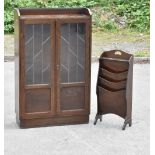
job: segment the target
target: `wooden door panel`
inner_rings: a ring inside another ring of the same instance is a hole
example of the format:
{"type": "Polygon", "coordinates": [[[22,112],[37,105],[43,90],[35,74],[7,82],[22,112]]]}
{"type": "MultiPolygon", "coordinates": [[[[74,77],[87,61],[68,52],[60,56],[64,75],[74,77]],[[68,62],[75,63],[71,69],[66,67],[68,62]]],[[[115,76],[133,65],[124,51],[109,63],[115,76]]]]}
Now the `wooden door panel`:
{"type": "Polygon", "coordinates": [[[72,86],[70,87],[62,87],[60,91],[60,108],[62,111],[67,110],[78,110],[86,108],[84,107],[85,103],[85,87],[83,86],[72,86]]]}
{"type": "Polygon", "coordinates": [[[22,64],[23,81],[24,85],[23,89],[24,93],[23,102],[24,102],[22,110],[22,114],[23,118],[32,118],[41,116],[54,115],[56,111],[55,108],[56,107],[54,90],[55,88],[55,81],[54,83],[55,75],[55,25],[54,21],[48,20],[39,21],[35,20],[28,23],[25,19],[22,29],[23,35],[23,45],[22,43],[23,49],[22,55],[23,59],[22,64]]]}
{"type": "Polygon", "coordinates": [[[58,91],[57,98],[58,103],[57,112],[61,115],[66,115],[73,114],[71,115],[84,114],[88,114],[89,112],[89,90],[88,88],[90,76],[89,78],[87,78],[90,73],[89,72],[89,67],[90,63],[89,58],[90,55],[89,50],[89,32],[88,21],[86,20],[69,20],[65,19],[64,21],[57,21],[56,29],[57,31],[57,44],[58,56],[57,61],[59,68],[58,73],[57,86],[58,88],[57,93],[58,91]]]}
{"type": "Polygon", "coordinates": [[[25,100],[26,104],[25,110],[26,108],[26,113],[30,113],[41,112],[51,111],[51,94],[50,89],[44,88],[42,89],[38,89],[26,90],[25,100]]]}

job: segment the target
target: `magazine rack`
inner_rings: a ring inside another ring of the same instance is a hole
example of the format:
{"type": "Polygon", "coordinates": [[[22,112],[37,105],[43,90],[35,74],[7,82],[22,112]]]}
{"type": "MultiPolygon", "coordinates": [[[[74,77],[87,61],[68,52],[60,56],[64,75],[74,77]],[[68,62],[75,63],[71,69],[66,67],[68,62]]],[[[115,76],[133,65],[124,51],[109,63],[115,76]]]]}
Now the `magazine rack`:
{"type": "Polygon", "coordinates": [[[111,51],[107,51],[102,53],[99,59],[99,66],[97,84],[96,88],[97,100],[97,113],[95,118],[94,125],[96,124],[99,118],[101,122],[102,120],[102,115],[105,114],[112,113],[118,115],[123,118],[126,119],[122,128],[124,131],[128,123],[130,127],[132,123],[131,112],[132,114],[132,90],[133,70],[133,55],[119,50],[113,50],[111,51]]]}

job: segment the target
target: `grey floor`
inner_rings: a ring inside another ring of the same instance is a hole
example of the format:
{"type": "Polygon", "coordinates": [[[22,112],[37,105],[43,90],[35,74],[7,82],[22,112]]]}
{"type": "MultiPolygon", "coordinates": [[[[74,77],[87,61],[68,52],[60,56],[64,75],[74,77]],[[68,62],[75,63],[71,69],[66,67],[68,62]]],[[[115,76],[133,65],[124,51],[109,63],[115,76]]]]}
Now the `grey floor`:
{"type": "Polygon", "coordinates": [[[133,106],[133,125],[131,128],[127,127],[125,131],[122,131],[121,128],[123,124],[123,119],[117,116],[112,114],[108,114],[104,116],[102,123],[98,122],[96,126],[93,125],[94,118],[96,113],[96,98],[95,89],[97,73],[98,64],[93,62],[92,67],[92,76],[91,109],[90,120],[89,124],[79,125],[58,126],[23,129],[19,129],[15,121],[14,104],[14,62],[5,62],[5,155],[57,155],[61,154],[66,155],[149,155],[149,130],[150,126],[149,121],[149,115],[150,111],[149,106],[149,64],[138,64],[134,65],[133,106]]]}

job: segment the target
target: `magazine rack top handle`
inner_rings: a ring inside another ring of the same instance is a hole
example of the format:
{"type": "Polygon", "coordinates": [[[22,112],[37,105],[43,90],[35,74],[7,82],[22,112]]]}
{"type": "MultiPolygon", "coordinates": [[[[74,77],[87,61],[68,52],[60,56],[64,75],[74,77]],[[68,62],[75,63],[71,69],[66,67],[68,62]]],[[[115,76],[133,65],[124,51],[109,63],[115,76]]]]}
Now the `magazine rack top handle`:
{"type": "Polygon", "coordinates": [[[102,60],[103,56],[105,58],[118,59],[128,60],[129,61],[132,55],[133,54],[129,54],[123,51],[119,50],[113,50],[111,51],[107,51],[102,53],[100,57],[102,60]]]}

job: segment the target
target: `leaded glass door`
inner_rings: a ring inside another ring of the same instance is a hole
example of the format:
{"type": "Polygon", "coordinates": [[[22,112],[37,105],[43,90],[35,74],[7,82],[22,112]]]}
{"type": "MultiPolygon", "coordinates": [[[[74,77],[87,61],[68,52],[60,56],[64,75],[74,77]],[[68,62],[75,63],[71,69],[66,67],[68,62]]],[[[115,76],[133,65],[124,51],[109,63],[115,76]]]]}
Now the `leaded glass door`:
{"type": "Polygon", "coordinates": [[[63,21],[58,21],[57,25],[57,29],[58,35],[57,40],[58,57],[58,63],[57,67],[58,71],[58,96],[57,94],[58,105],[57,110],[59,114],[75,114],[80,113],[80,114],[88,112],[89,113],[88,109],[89,95],[87,95],[88,91],[87,92],[88,88],[89,79],[88,81],[89,69],[89,48],[88,41],[89,37],[88,34],[89,28],[87,20],[69,20],[69,19],[62,22],[63,21]]]}
{"type": "Polygon", "coordinates": [[[23,31],[22,29],[24,39],[23,44],[23,54],[22,54],[24,59],[23,64],[24,73],[23,78],[25,96],[24,99],[24,106],[23,110],[26,116],[31,116],[36,115],[34,116],[47,115],[51,115],[55,113],[54,92],[54,78],[55,72],[54,68],[55,64],[54,65],[55,53],[55,29],[54,24],[55,23],[50,20],[35,21],[27,20],[28,21],[24,21],[23,27],[23,31]]]}

